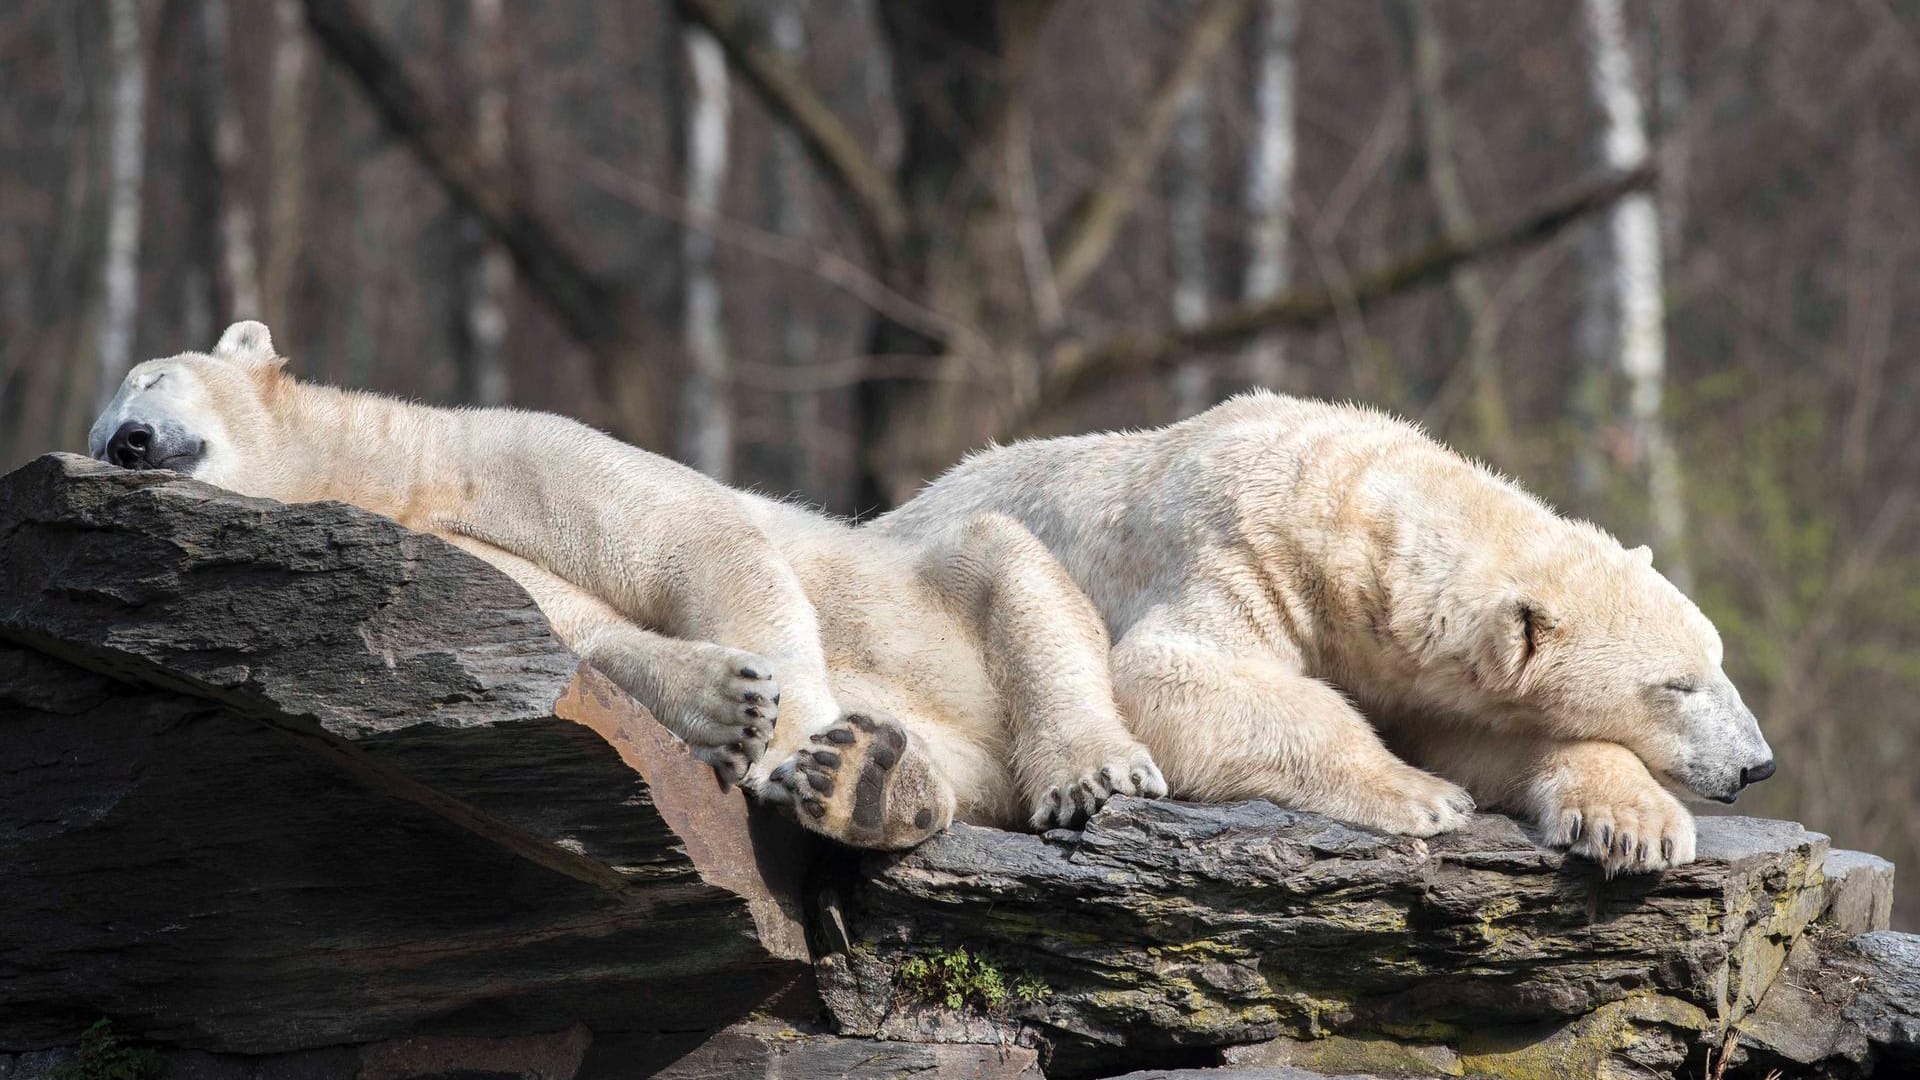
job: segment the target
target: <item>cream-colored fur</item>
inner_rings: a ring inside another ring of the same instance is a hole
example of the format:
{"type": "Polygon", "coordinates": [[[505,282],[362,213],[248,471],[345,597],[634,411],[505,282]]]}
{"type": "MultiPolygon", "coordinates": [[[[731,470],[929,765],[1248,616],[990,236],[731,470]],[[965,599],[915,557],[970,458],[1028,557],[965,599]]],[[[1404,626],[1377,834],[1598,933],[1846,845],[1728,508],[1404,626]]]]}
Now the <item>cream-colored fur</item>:
{"type": "Polygon", "coordinates": [[[1619,871],[1683,864],[1694,856],[1693,818],[1668,787],[1729,801],[1745,781],[1771,772],[1771,752],[1721,667],[1721,642],[1706,617],[1653,568],[1645,548],[1629,552],[1599,528],[1561,518],[1516,486],[1436,444],[1405,423],[1368,410],[1254,393],[1162,430],[1024,442],[975,455],[867,529],[923,543],[982,513],[1006,513],[1046,543],[1100,610],[1116,643],[1112,670],[1124,713],[1163,769],[1174,795],[1211,800],[1259,796],[1393,831],[1424,834],[1454,827],[1477,799],[1529,815],[1552,843],[1569,845],[1619,871]]]}
{"type": "Polygon", "coordinates": [[[1116,708],[1107,665],[1109,643],[1099,616],[1042,545],[1010,518],[985,513],[925,544],[862,531],[798,507],[741,492],[558,416],[501,409],[449,410],[301,383],[285,373],[264,325],[235,323],[211,354],[185,354],[136,366],[89,435],[93,455],[141,467],[172,467],[231,490],[288,501],[338,500],[364,507],[463,547],[517,579],[543,609],[558,636],[630,692],[728,780],[740,780],[765,799],[791,804],[802,824],[860,847],[906,847],[955,819],[999,825],[1065,825],[1116,792],[1157,795],[1166,790],[1150,755],[1127,731],[1116,708]]]}

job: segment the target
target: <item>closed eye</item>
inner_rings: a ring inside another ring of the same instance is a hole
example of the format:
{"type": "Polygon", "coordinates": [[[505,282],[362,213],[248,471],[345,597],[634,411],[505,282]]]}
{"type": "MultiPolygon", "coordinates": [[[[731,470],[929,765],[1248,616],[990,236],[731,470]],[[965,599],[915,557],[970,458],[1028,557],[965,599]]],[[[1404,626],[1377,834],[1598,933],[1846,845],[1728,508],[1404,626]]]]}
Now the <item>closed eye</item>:
{"type": "Polygon", "coordinates": [[[150,390],[161,383],[167,374],[163,372],[154,375],[142,386],[141,390],[150,390]]]}
{"type": "Polygon", "coordinates": [[[1696,693],[1700,688],[1699,684],[1693,679],[1683,678],[1669,681],[1662,685],[1664,689],[1678,693],[1696,693]]]}

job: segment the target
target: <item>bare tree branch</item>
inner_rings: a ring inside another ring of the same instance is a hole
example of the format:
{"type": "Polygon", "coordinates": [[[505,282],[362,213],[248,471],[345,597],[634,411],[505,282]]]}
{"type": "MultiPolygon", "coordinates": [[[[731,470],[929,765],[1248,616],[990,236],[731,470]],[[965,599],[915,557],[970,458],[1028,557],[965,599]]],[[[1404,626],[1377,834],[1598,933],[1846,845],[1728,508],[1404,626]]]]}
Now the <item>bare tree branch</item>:
{"type": "Polygon", "coordinates": [[[1021,411],[1005,434],[1018,435],[1036,418],[1069,403],[1117,377],[1165,372],[1193,353],[1233,348],[1268,330],[1311,330],[1331,320],[1344,306],[1365,307],[1446,277],[1462,265],[1545,241],[1568,226],[1651,184],[1655,173],[1650,165],[1632,171],[1587,180],[1507,221],[1465,237],[1441,237],[1419,252],[1349,279],[1328,290],[1294,290],[1263,302],[1239,306],[1193,327],[1126,332],[1090,346],[1078,342],[1065,345],[1055,353],[1051,370],[1031,405],[1021,411]]]}
{"type": "Polygon", "coordinates": [[[1070,297],[1105,258],[1138,199],[1148,173],[1164,148],[1184,95],[1251,12],[1251,0],[1208,0],[1193,18],[1174,61],[1118,141],[1097,180],[1080,195],[1064,217],[1055,241],[1054,275],[1061,298],[1070,297]]]}
{"type": "MultiPolygon", "coordinates": [[[[352,76],[394,134],[408,144],[454,202],[475,216],[505,246],[522,278],[554,313],[570,335],[593,354],[598,388],[612,399],[621,396],[619,384],[638,349],[639,331],[633,320],[639,307],[627,293],[599,277],[542,221],[521,194],[494,183],[469,135],[441,121],[418,87],[350,0],[304,0],[309,27],[331,60],[352,76]]],[[[639,415],[630,417],[640,429],[623,433],[636,441],[653,442],[652,425],[639,415]]]]}
{"type": "Polygon", "coordinates": [[[607,319],[616,290],[593,274],[521,201],[490,182],[475,147],[465,133],[440,122],[418,88],[350,0],[304,0],[310,27],[330,58],[354,78],[394,134],[406,142],[454,200],[483,221],[505,243],[519,268],[572,334],[585,344],[608,334],[607,319]]]}
{"type": "Polygon", "coordinates": [[[849,206],[876,258],[886,261],[904,236],[908,216],[899,192],[889,176],[756,23],[748,19],[731,0],[675,0],[681,16],[705,29],[719,42],[733,68],[777,118],[795,132],[803,146],[849,206]]]}

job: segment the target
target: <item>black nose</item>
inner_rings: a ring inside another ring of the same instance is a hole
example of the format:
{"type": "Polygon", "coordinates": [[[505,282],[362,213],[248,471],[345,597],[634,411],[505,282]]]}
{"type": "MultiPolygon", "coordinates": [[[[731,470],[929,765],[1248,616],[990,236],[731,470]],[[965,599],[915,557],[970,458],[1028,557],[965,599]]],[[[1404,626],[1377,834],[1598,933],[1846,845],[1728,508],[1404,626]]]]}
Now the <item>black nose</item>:
{"type": "Polygon", "coordinates": [[[1766,780],[1775,773],[1775,762],[1770,759],[1757,766],[1744,768],[1741,773],[1741,786],[1743,787],[1766,780]]]}
{"type": "Polygon", "coordinates": [[[123,468],[137,468],[148,463],[148,456],[153,444],[154,431],[150,426],[133,421],[129,421],[122,424],[111,437],[107,447],[107,459],[112,463],[123,468]]]}

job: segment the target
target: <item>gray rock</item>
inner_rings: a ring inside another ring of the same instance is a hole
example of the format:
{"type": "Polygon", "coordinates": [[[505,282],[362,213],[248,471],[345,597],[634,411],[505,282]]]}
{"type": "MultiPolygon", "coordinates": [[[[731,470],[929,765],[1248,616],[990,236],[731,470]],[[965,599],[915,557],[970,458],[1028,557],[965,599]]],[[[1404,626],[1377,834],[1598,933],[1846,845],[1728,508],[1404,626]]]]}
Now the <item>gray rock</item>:
{"type": "Polygon", "coordinates": [[[1879,931],[1853,937],[1824,974],[1823,985],[1832,1000],[1840,1003],[1842,1016],[1865,1036],[1883,1060],[1920,1070],[1920,935],[1879,931]]]}
{"type": "MultiPolygon", "coordinates": [[[[1058,1053],[1117,1062],[1140,1050],[1376,1033],[1456,1043],[1477,1029],[1541,1024],[1542,1040],[1564,1023],[1632,999],[1634,1008],[1601,1014],[1607,1030],[1674,1031],[1673,1043],[1750,1009],[1777,975],[1789,944],[1822,910],[1825,838],[1789,823],[1730,818],[1702,819],[1699,862],[1669,873],[1606,880],[1588,863],[1542,849],[1510,819],[1482,814],[1468,829],[1428,841],[1381,835],[1262,803],[1210,808],[1121,797],[1078,832],[1029,836],[961,826],[907,854],[874,858],[827,910],[842,946],[821,964],[822,993],[846,1031],[910,1037],[922,1009],[899,1000],[895,971],[906,958],[960,948],[991,959],[1007,978],[1045,982],[1045,1000],[1011,1009],[1012,1017],[1044,1031],[1058,1053]]],[[[1579,1033],[1596,1045],[1606,1040],[1598,1027],[1579,1033]]],[[[1525,1047],[1486,1051],[1513,1059],[1525,1047]]]]}
{"type": "Polygon", "coordinates": [[[1041,1080],[1037,1051],[1026,1046],[953,1043],[919,1044],[841,1037],[806,1027],[770,1022],[748,1022],[732,1027],[654,1075],[659,1080],[731,1080],[760,1077],[770,1080],[883,1080],[934,1077],[962,1080],[1041,1080]]]}
{"type": "Polygon", "coordinates": [[[1822,867],[1826,880],[1826,908],[1819,921],[1841,933],[1851,936],[1889,928],[1894,891],[1895,869],[1891,862],[1869,853],[1841,849],[1830,852],[1822,867]]]}
{"type": "Polygon", "coordinates": [[[639,708],[560,647],[525,594],[493,569],[435,539],[341,504],[289,506],[232,495],[169,473],[130,473],[71,456],[47,456],[0,480],[0,896],[0,1051],[65,1044],[102,1014],[123,1033],[177,1046],[257,1054],[412,1036],[507,1036],[591,1025],[597,1030],[717,1030],[808,972],[794,887],[807,849],[785,822],[756,818],[639,708]],[[755,849],[754,830],[778,834],[755,849]]]}

